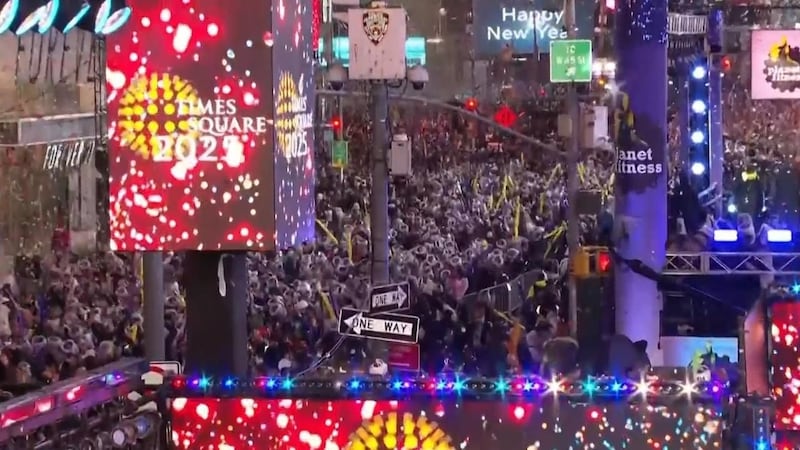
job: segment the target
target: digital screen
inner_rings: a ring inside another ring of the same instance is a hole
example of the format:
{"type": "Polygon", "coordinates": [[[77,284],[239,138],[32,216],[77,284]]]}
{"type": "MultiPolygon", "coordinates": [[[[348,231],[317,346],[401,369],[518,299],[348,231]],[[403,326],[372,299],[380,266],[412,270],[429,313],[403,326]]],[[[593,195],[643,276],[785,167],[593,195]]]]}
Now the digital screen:
{"type": "Polygon", "coordinates": [[[751,97],[755,100],[782,99],[800,99],[800,30],[753,30],[751,46],[751,97]]]}
{"type": "MultiPolygon", "coordinates": [[[[550,41],[566,39],[564,2],[557,0],[541,0],[534,2],[527,0],[473,0],[473,32],[475,53],[483,58],[495,58],[508,47],[515,54],[549,53],[550,41]]],[[[592,0],[576,0],[576,17],[577,39],[592,39],[594,34],[594,18],[596,2],[592,0]]]]}
{"type": "MultiPolygon", "coordinates": [[[[405,50],[406,64],[409,66],[426,64],[426,40],[422,37],[408,37],[405,46],[405,50]]],[[[350,46],[348,37],[334,37],[332,40],[332,55],[335,61],[346,67],[349,67],[350,55],[350,46]]],[[[324,58],[325,48],[325,41],[320,38],[318,44],[320,65],[325,66],[328,65],[324,58]]]]}
{"type": "Polygon", "coordinates": [[[272,12],[270,3],[244,0],[138,0],[128,25],[107,38],[107,90],[110,136],[110,249],[124,251],[169,250],[258,250],[274,248],[275,224],[275,187],[272,126],[274,115],[272,53],[272,12]]]}
{"type": "Polygon", "coordinates": [[[775,399],[775,429],[789,431],[800,431],[800,361],[798,357],[798,346],[800,339],[800,301],[775,303],[770,306],[770,347],[769,358],[772,392],[775,399]]]}
{"type": "Polygon", "coordinates": [[[315,228],[315,195],[313,111],[315,100],[313,62],[314,58],[313,39],[313,2],[308,0],[274,0],[273,5],[273,81],[273,93],[275,112],[275,171],[277,175],[275,179],[276,239],[279,249],[314,240],[315,228]]]}
{"type": "Polygon", "coordinates": [[[268,450],[312,449],[337,450],[429,449],[493,450],[640,449],[720,449],[722,444],[722,406],[709,407],[687,403],[665,406],[653,406],[620,402],[593,405],[565,402],[515,403],[511,401],[463,401],[443,400],[393,401],[266,399],[236,399],[178,398],[171,401],[173,443],[180,449],[214,448],[268,450]]]}

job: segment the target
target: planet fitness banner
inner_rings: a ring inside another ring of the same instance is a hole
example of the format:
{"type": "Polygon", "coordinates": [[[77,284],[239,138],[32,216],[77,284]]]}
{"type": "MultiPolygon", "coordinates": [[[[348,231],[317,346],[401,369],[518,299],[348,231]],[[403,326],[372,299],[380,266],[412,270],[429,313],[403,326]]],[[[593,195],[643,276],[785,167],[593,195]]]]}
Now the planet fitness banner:
{"type": "MultiPolygon", "coordinates": [[[[544,0],[534,3],[528,0],[473,0],[473,25],[474,45],[476,56],[483,58],[493,58],[506,48],[511,48],[515,54],[549,53],[550,41],[568,38],[565,28],[565,13],[562,0],[544,0]]],[[[576,0],[576,21],[578,38],[589,39],[593,38],[595,1],[587,0],[576,0]]]]}
{"type": "Polygon", "coordinates": [[[754,100],[790,99],[800,99],[800,30],[756,30],[752,32],[751,55],[751,95],[754,100]]]}

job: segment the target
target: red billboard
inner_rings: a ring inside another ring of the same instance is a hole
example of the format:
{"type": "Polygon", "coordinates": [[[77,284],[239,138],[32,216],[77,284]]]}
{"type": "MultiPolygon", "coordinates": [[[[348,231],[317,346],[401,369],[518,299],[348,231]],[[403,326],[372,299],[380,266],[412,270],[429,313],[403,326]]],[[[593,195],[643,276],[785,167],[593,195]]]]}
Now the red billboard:
{"type": "Polygon", "coordinates": [[[565,401],[541,401],[536,403],[500,401],[411,400],[405,401],[270,399],[241,399],[177,398],[172,401],[172,439],[177,449],[222,448],[264,450],[283,450],[307,448],[324,450],[409,449],[513,450],[587,448],[647,449],[656,448],[721,448],[723,427],[722,406],[693,405],[688,402],[666,406],[623,403],[582,404],[565,401]]]}
{"type": "Polygon", "coordinates": [[[313,98],[311,9],[286,2],[255,2],[244,0],[138,0],[129,25],[107,39],[107,82],[109,129],[111,249],[122,251],[165,250],[264,250],[310,240],[314,233],[313,150],[313,98]]]}
{"type": "Polygon", "coordinates": [[[789,431],[800,431],[800,359],[798,359],[798,346],[800,342],[800,301],[790,301],[771,304],[769,309],[771,326],[770,331],[770,344],[769,361],[772,392],[775,402],[775,429],[789,431]]]}

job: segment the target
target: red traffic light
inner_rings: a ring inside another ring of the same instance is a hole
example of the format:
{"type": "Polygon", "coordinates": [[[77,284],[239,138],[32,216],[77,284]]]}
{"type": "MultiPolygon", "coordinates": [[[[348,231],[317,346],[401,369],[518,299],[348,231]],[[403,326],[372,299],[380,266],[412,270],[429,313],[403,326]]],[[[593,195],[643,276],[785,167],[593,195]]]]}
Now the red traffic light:
{"type": "Polygon", "coordinates": [[[720,65],[720,69],[724,72],[728,72],[731,70],[732,66],[732,62],[729,56],[726,55],[721,58],[720,65]]]}
{"type": "Polygon", "coordinates": [[[511,108],[506,105],[503,105],[495,112],[494,119],[497,123],[507,128],[511,127],[515,124],[517,119],[517,115],[511,108]]]}
{"type": "Polygon", "coordinates": [[[335,117],[331,119],[331,125],[335,130],[339,130],[341,127],[342,126],[341,119],[337,117],[335,117]]]}
{"type": "Polygon", "coordinates": [[[473,98],[469,98],[465,101],[464,105],[467,110],[473,111],[477,110],[478,105],[476,100],[473,98]]]}
{"type": "Polygon", "coordinates": [[[610,255],[606,252],[602,252],[597,254],[597,268],[598,272],[604,273],[609,271],[611,267],[611,259],[610,255]]]}

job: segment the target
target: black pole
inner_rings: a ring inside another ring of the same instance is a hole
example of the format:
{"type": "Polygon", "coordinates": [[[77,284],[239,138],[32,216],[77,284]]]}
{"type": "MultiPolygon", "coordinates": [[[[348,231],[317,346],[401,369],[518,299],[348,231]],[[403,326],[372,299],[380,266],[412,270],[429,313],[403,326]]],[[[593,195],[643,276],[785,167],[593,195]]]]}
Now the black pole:
{"type": "Polygon", "coordinates": [[[186,373],[216,377],[232,376],[237,377],[248,377],[249,367],[247,316],[248,292],[247,259],[245,252],[199,251],[188,251],[185,257],[183,279],[186,288],[187,306],[186,332],[187,344],[185,357],[186,373]]]}

